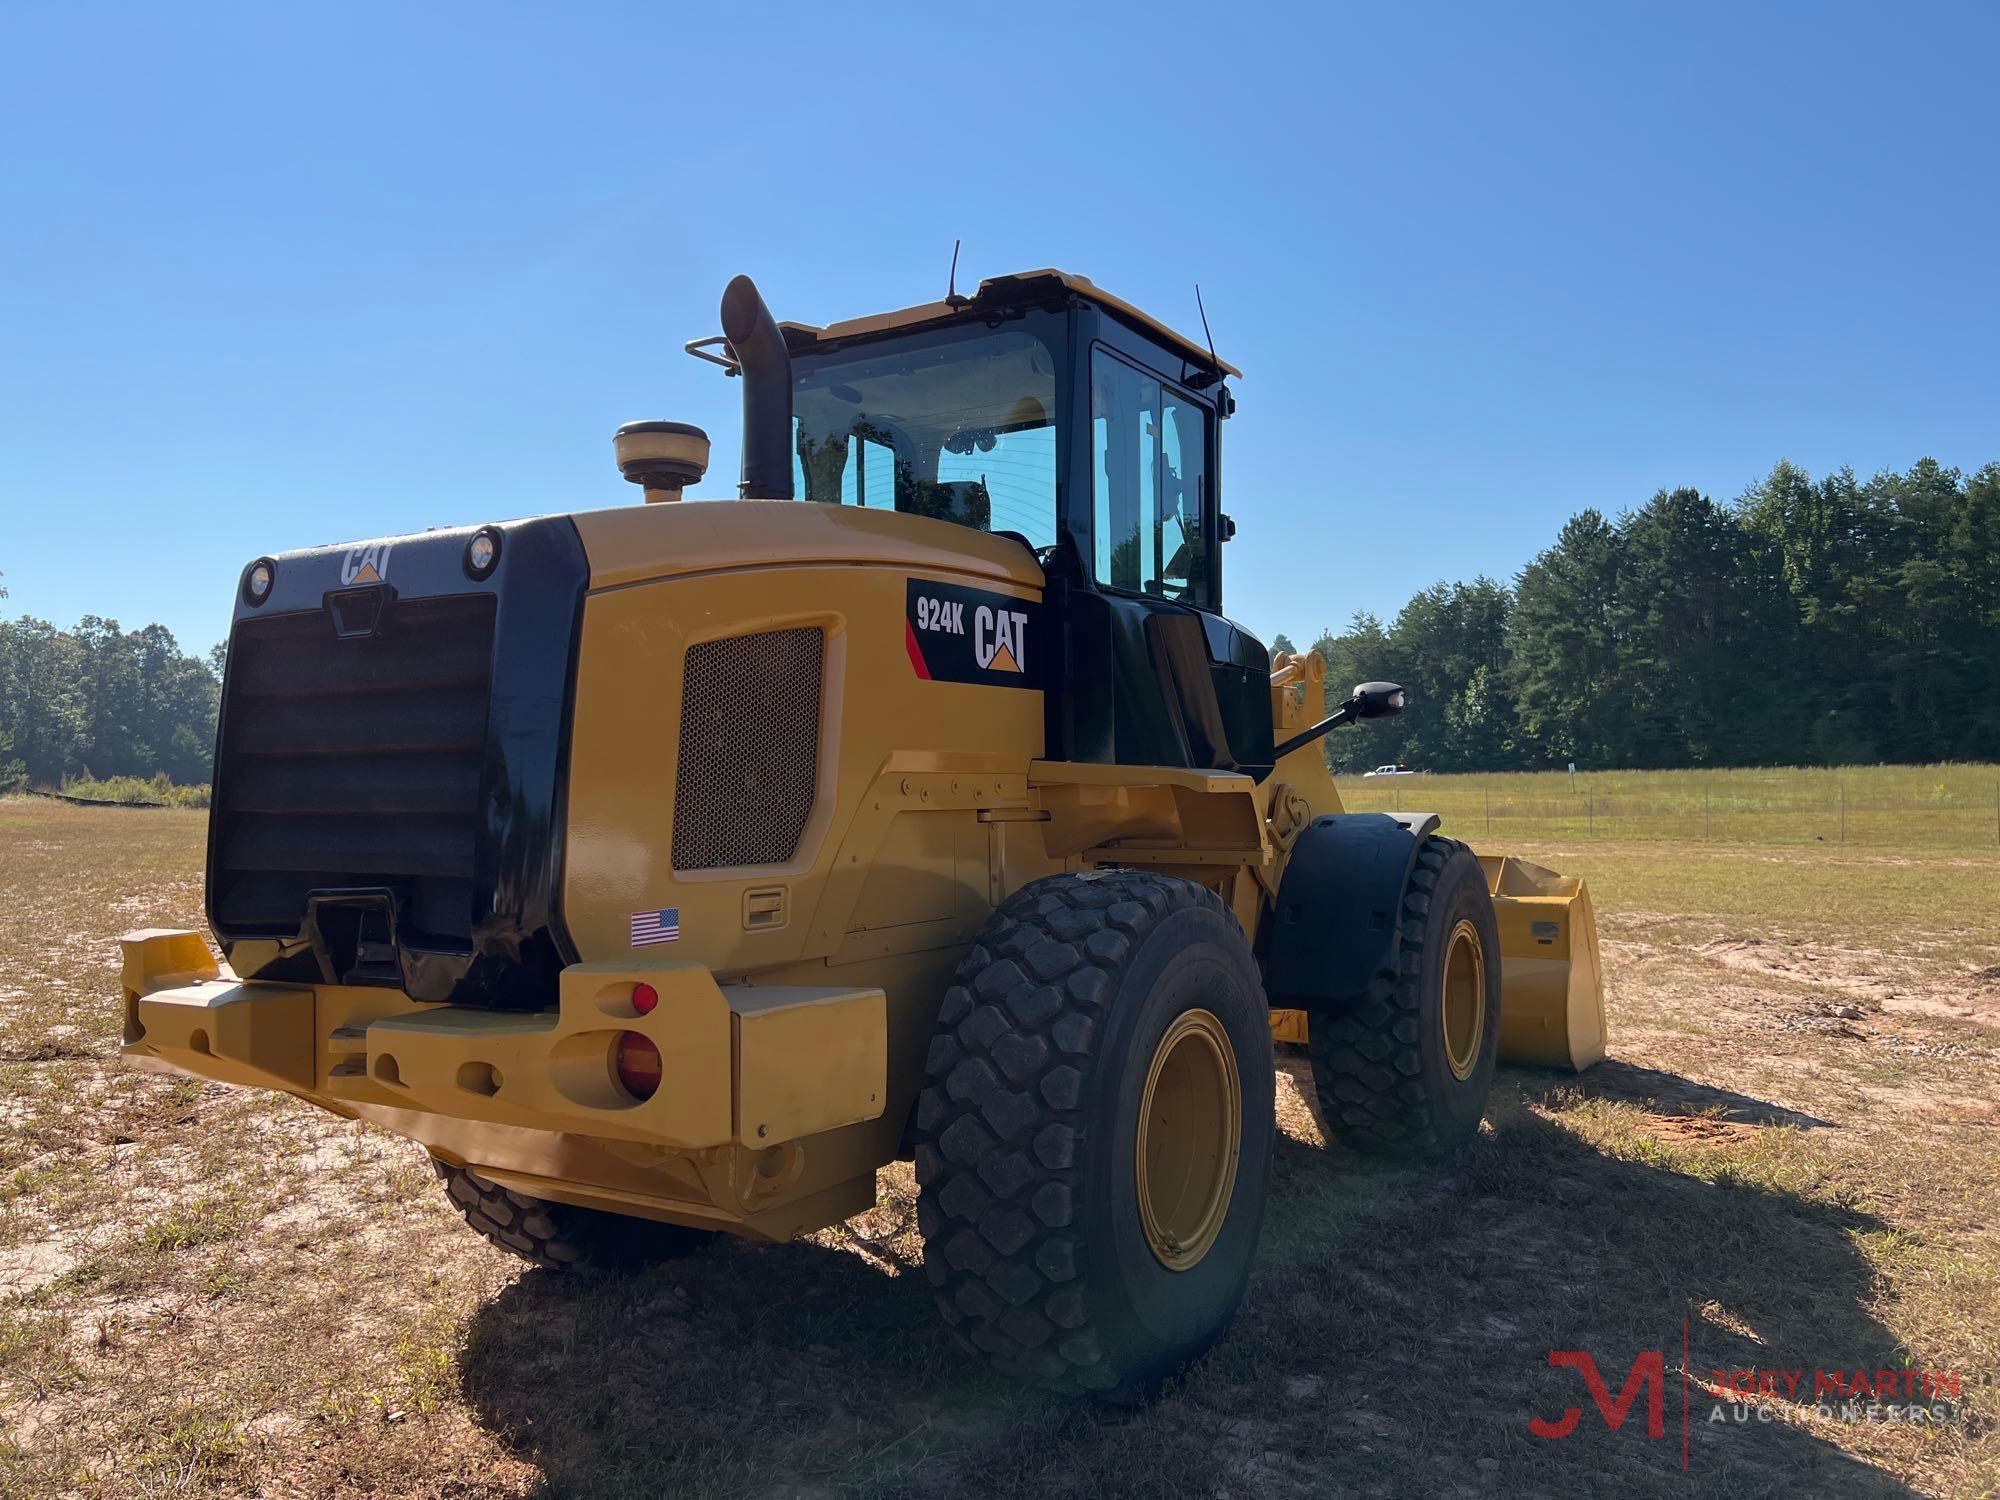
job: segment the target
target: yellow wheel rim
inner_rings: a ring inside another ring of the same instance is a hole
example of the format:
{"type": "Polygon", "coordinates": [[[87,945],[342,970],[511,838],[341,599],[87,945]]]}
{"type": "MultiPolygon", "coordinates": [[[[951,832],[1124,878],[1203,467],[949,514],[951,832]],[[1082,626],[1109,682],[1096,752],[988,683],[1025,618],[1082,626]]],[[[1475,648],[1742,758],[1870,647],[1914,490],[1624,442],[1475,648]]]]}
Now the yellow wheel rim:
{"type": "Polygon", "coordinates": [[[1468,1079],[1478,1062],[1483,1036],[1486,1002],[1486,989],[1483,947],[1474,923],[1461,918],[1452,931],[1445,958],[1441,1018],[1446,1062],[1457,1079],[1468,1079]]]}
{"type": "Polygon", "coordinates": [[[1138,1118],[1136,1161],[1138,1207],[1144,1232],[1154,1256],[1170,1270],[1185,1271],[1199,1263],[1212,1246],[1226,1217],[1233,1190],[1240,1147],[1243,1095],[1234,1053],[1221,1021],[1208,1011],[1195,1008],[1178,1016],[1164,1034],[1151,1061],[1138,1118]]]}

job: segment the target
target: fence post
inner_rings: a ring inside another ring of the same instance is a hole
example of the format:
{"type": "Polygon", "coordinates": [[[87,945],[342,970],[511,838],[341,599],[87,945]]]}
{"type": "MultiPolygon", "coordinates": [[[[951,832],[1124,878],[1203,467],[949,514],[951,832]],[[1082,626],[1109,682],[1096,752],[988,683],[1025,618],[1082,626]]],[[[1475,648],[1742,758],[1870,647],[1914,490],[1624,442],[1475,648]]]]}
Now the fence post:
{"type": "Polygon", "coordinates": [[[1704,832],[1703,837],[1705,843],[1710,840],[1710,794],[1705,788],[1704,793],[1704,832]]]}
{"type": "MultiPolygon", "coordinates": [[[[1485,831],[1490,837],[1491,831],[1491,809],[1490,786],[1484,789],[1485,817],[1485,831]]],[[[1996,788],[1996,801],[2000,803],[2000,788],[1996,788]]]]}
{"type": "Polygon", "coordinates": [[[1838,793],[1839,825],[1838,842],[1844,844],[1845,834],[1845,815],[1846,809],[1844,780],[1837,783],[1838,793]]]}
{"type": "Polygon", "coordinates": [[[1594,796],[1586,794],[1587,837],[1594,834],[1594,796]]]}

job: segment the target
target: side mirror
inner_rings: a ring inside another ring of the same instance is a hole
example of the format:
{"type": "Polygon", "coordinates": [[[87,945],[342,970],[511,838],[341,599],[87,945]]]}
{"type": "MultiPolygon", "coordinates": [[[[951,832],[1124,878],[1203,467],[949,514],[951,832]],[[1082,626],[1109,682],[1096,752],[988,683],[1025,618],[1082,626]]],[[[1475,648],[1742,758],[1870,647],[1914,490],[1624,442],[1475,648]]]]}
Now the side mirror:
{"type": "Polygon", "coordinates": [[[1354,720],[1365,720],[1393,716],[1400,713],[1406,705],[1406,695],[1403,686],[1387,682],[1374,681],[1360,684],[1355,687],[1349,700],[1354,720]]]}

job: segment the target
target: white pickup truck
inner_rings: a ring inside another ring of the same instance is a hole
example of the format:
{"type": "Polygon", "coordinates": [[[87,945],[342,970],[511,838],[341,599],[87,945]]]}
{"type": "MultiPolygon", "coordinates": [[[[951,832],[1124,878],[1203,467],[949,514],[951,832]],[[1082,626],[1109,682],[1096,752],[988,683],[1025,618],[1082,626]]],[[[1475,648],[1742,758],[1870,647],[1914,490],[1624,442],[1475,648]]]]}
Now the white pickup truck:
{"type": "Polygon", "coordinates": [[[1397,777],[1414,776],[1418,773],[1397,764],[1382,765],[1363,774],[1363,779],[1383,777],[1397,777]]]}

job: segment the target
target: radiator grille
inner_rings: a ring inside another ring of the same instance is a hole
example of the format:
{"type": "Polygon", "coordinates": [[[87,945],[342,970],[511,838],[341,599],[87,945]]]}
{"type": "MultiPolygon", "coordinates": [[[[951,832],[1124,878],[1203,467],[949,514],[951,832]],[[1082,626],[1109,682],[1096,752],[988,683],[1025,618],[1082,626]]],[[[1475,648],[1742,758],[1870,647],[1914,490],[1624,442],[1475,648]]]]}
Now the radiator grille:
{"type": "Polygon", "coordinates": [[[468,941],[473,920],[475,858],[495,621],[492,595],[397,601],[380,636],[339,640],[326,612],[240,621],[232,636],[226,716],[218,743],[213,909],[219,924],[237,932],[297,933],[310,891],[356,886],[386,886],[398,891],[411,932],[468,941]]]}
{"type": "Polygon", "coordinates": [[[813,808],[817,780],[825,636],[819,628],[800,628],[746,635],[695,645],[686,655],[672,853],[675,870],[690,871],[786,863],[794,857],[813,808]]]}

